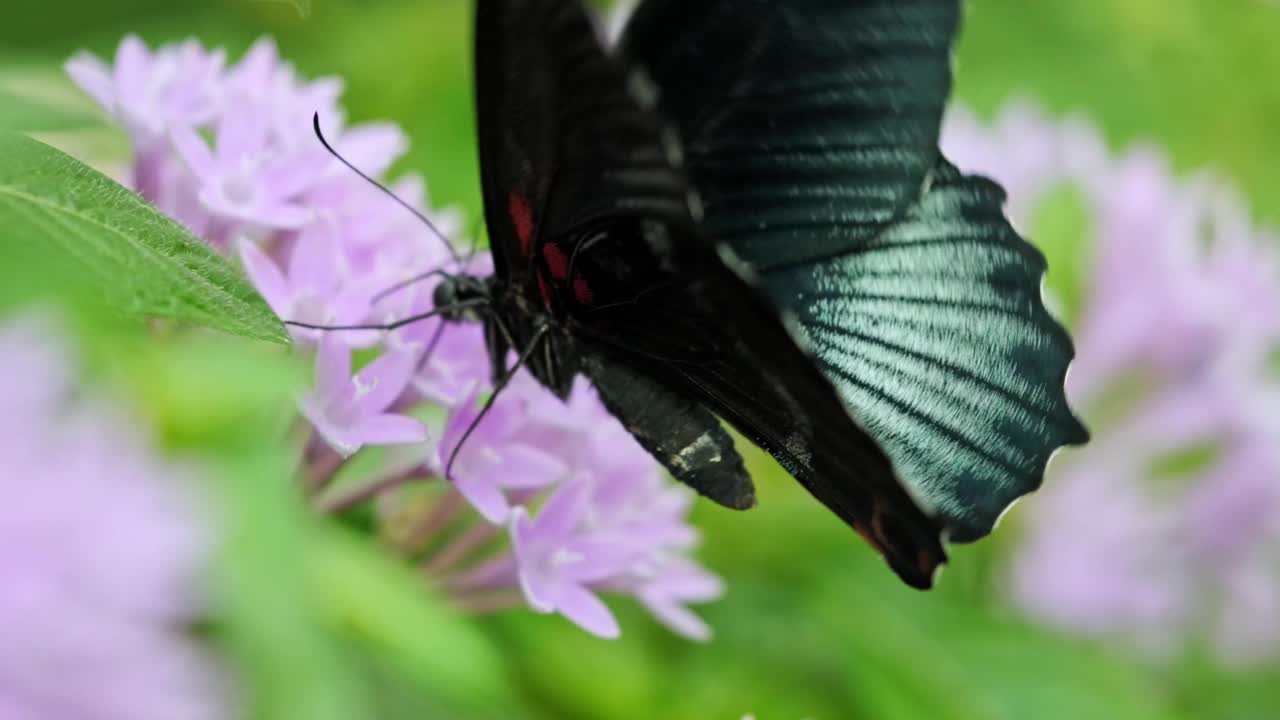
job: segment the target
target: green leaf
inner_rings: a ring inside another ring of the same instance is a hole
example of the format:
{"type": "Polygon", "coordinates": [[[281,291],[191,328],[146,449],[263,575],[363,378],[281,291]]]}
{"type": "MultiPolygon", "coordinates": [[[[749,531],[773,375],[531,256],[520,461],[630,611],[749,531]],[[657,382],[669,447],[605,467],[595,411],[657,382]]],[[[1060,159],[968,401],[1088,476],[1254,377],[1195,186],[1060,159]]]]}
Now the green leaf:
{"type": "Polygon", "coordinates": [[[235,268],[183,228],[110,179],[58,150],[16,133],[0,130],[0,226],[5,230],[0,245],[0,282],[52,267],[60,274],[73,273],[82,289],[125,314],[150,318],[165,318],[204,325],[241,336],[284,343],[288,340],[280,321],[235,268]]]}
{"type": "MultiPolygon", "coordinates": [[[[684,699],[684,693],[664,694],[663,675],[679,676],[674,664],[675,653],[662,653],[662,663],[654,663],[654,647],[634,638],[655,627],[652,617],[631,612],[624,604],[610,601],[611,606],[619,615],[624,637],[620,640],[606,640],[591,635],[562,617],[535,614],[531,611],[512,611],[493,617],[492,622],[501,634],[501,643],[510,661],[518,670],[518,683],[549,706],[550,717],[560,718],[627,719],[634,718],[676,718],[681,716],[664,705],[671,699],[684,699]]],[[[726,689],[722,683],[705,675],[696,675],[708,692],[726,689]]],[[[699,646],[679,640],[682,645],[699,646]]]]}
{"type": "Polygon", "coordinates": [[[312,588],[306,566],[314,531],[296,495],[290,491],[291,469],[282,452],[265,450],[220,463],[227,539],[218,578],[220,619],[215,633],[235,665],[239,690],[247,697],[248,717],[254,720],[282,720],[289,718],[336,720],[363,717],[370,703],[367,690],[352,671],[342,644],[325,631],[313,612],[308,612],[312,588]]]}
{"type": "Polygon", "coordinates": [[[57,106],[23,94],[16,93],[6,88],[0,87],[0,128],[23,131],[55,131],[79,129],[102,125],[101,120],[93,115],[74,109],[57,106]]]}
{"type": "Polygon", "coordinates": [[[60,66],[43,57],[12,53],[0,48],[0,128],[32,132],[69,131],[107,128],[106,115],[70,79],[60,66]]]}

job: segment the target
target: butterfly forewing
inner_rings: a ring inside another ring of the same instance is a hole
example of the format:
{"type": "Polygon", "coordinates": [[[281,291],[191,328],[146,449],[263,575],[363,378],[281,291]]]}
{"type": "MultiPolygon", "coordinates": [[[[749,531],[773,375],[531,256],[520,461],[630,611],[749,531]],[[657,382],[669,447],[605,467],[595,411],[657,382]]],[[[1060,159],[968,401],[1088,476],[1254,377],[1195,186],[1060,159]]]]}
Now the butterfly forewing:
{"type": "Polygon", "coordinates": [[[552,90],[557,83],[543,38],[553,30],[551,17],[541,3],[528,0],[481,0],[476,4],[475,34],[476,107],[484,207],[496,275],[520,286],[530,283],[529,264],[533,249],[535,212],[546,200],[556,149],[555,128],[549,120],[555,113],[552,90]]]}
{"type": "Polygon", "coordinates": [[[652,113],[638,111],[636,96],[653,93],[639,74],[632,75],[604,50],[588,14],[577,0],[478,0],[476,12],[476,95],[485,209],[497,275],[532,293],[538,291],[532,269],[538,240],[559,237],[596,219],[623,211],[660,216],[686,213],[688,185],[682,174],[672,169],[668,156],[675,151],[674,136],[652,113]]]}
{"type": "Polygon", "coordinates": [[[758,269],[800,263],[834,254],[877,233],[883,224],[903,214],[919,196],[937,155],[937,136],[951,80],[951,44],[960,11],[955,0],[649,0],[641,4],[623,34],[623,51],[644,66],[662,91],[660,103],[680,131],[707,215],[707,229],[716,237],[731,240],[738,255],[758,269]]]}

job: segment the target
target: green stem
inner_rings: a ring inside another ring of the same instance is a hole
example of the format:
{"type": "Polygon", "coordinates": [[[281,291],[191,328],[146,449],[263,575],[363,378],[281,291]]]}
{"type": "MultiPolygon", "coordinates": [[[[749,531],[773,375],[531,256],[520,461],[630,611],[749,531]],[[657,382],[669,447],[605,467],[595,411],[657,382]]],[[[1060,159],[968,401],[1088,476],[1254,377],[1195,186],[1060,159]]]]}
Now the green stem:
{"type": "Polygon", "coordinates": [[[403,554],[412,555],[421,550],[433,536],[453,521],[465,505],[463,497],[451,486],[448,492],[419,520],[409,528],[398,545],[403,554]]]}
{"type": "Polygon", "coordinates": [[[331,497],[322,498],[314,504],[319,513],[336,514],[344,512],[372,499],[385,492],[395,489],[413,481],[424,481],[434,478],[431,474],[419,475],[416,467],[414,470],[393,474],[331,497]]]}
{"type": "Polygon", "coordinates": [[[481,522],[469,527],[450,541],[438,552],[423,562],[422,567],[424,573],[431,576],[439,576],[467,557],[473,552],[483,546],[499,532],[500,527],[491,525],[486,522],[481,522]]]}

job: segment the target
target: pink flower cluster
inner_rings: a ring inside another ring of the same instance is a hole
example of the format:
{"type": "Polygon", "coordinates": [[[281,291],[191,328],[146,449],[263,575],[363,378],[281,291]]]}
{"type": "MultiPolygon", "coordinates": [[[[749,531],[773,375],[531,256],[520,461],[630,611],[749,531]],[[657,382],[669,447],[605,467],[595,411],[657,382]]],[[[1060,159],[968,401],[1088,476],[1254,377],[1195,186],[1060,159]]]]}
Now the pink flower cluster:
{"type": "MultiPolygon", "coordinates": [[[[259,40],[237,64],[193,41],[150,50],[135,36],[121,42],[112,65],[85,53],[70,59],[66,71],[129,133],[134,150],[131,183],[140,194],[221,250],[237,254],[253,284],[282,319],[325,325],[385,323],[429,311],[438,277],[408,282],[432,270],[486,274],[487,257],[459,266],[445,239],[330,156],[312,134],[313,112],[338,153],[373,178],[381,178],[407,148],[401,129],[385,122],[348,126],[340,104],[341,82],[331,77],[307,82],[280,58],[272,40],[259,40]]],[[[715,599],[723,592],[719,581],[688,558],[697,534],[686,522],[691,497],[662,478],[654,462],[605,410],[590,388],[578,386],[568,407],[521,373],[460,450],[429,529],[448,530],[438,520],[456,499],[465,500],[476,512],[462,538],[484,538],[499,528],[509,531],[513,547],[495,552],[477,539],[473,548],[451,546],[449,562],[423,561],[465,602],[476,593],[518,587],[533,610],[560,613],[595,634],[613,637],[620,632],[599,591],[633,594],[677,632],[704,639],[709,629],[683,605],[715,599]],[[472,563],[460,569],[453,556],[467,549],[472,563]]],[[[429,319],[389,331],[293,331],[298,343],[316,347],[315,386],[299,403],[314,432],[303,473],[321,490],[349,457],[366,446],[408,446],[413,459],[371,484],[385,509],[429,479],[440,479],[457,442],[491,388],[481,328],[429,319]],[[445,409],[445,420],[434,434],[420,418],[428,405],[445,409]],[[377,355],[356,371],[353,350],[377,355]]],[[[405,175],[388,187],[447,237],[461,230],[459,214],[429,210],[422,178],[405,175]]],[[[416,538],[417,547],[431,546],[430,538],[416,538]]]]}
{"type": "Polygon", "coordinates": [[[1026,227],[1050,191],[1071,187],[1082,202],[1091,225],[1079,245],[1085,281],[1083,313],[1075,333],[1078,355],[1067,382],[1071,397],[1094,431],[1091,444],[1056,461],[1044,488],[1021,514],[1027,536],[1010,570],[1013,596],[1028,612],[1060,626],[1088,634],[1122,636],[1147,651],[1167,655],[1201,635],[1229,662],[1248,663],[1280,655],[1280,414],[1280,378],[1273,363],[1280,341],[1280,272],[1275,235],[1255,227],[1242,199],[1229,185],[1207,173],[1178,179],[1160,149],[1145,145],[1110,154],[1097,131],[1082,119],[1052,122],[1028,102],[1014,102],[989,126],[961,109],[950,115],[943,148],[964,168],[993,175],[1009,189],[1011,214],[1026,227]]]}

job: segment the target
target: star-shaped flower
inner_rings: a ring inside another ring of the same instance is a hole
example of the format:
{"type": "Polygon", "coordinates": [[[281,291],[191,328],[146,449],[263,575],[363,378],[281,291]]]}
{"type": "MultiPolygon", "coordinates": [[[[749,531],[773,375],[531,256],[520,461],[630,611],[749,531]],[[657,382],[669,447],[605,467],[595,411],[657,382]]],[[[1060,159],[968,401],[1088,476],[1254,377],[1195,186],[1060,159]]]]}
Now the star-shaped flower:
{"type": "Polygon", "coordinates": [[[590,483],[583,479],[576,479],[560,486],[533,519],[522,506],[512,513],[510,532],[518,566],[519,584],[532,608],[541,613],[558,612],[592,634],[606,638],[616,638],[621,634],[616,618],[589,585],[616,575],[626,566],[631,557],[629,550],[580,532],[581,520],[590,503],[590,483]]]}
{"type": "Polygon", "coordinates": [[[351,372],[351,350],[330,332],[320,342],[317,356],[315,389],[301,400],[301,409],[327,443],[340,454],[349,456],[365,445],[407,444],[425,441],[427,437],[426,429],[418,419],[388,411],[407,386],[417,361],[417,353],[410,349],[386,351],[352,377],[351,372]]]}
{"type": "Polygon", "coordinates": [[[177,128],[172,133],[173,144],[180,157],[199,184],[198,197],[207,211],[225,221],[243,223],[255,229],[297,230],[314,217],[314,210],[299,202],[299,197],[328,165],[330,159],[313,151],[283,152],[268,144],[268,127],[265,119],[252,112],[224,114],[218,122],[214,150],[190,127],[177,128]]]}
{"type": "MultiPolygon", "coordinates": [[[[521,436],[525,423],[523,404],[514,396],[501,396],[465,441],[450,469],[450,459],[468,427],[475,421],[479,413],[474,396],[463,403],[450,415],[440,444],[437,465],[441,474],[448,470],[448,478],[475,509],[491,524],[506,524],[512,508],[505,491],[524,491],[544,488],[565,477],[568,467],[561,459],[521,436]]],[[[520,382],[534,382],[530,377],[520,382]]]]}

